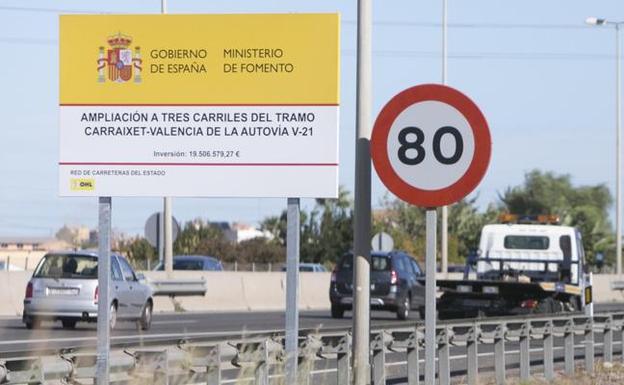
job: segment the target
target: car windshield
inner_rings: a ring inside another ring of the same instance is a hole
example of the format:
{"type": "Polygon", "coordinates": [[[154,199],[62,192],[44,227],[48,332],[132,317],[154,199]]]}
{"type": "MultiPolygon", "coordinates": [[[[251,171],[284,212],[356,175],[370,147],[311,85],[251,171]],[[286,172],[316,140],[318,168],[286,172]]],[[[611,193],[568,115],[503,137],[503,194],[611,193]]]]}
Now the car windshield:
{"type": "Polygon", "coordinates": [[[507,235],[504,239],[504,247],[507,249],[539,250],[547,250],[549,247],[549,238],[546,236],[529,236],[511,235],[507,235]]]}
{"type": "Polygon", "coordinates": [[[53,255],[47,255],[34,273],[33,277],[38,278],[58,278],[81,279],[93,279],[97,278],[97,269],[98,271],[97,257],[85,255],[76,255],[57,254],[53,255]]]}
{"type": "Polygon", "coordinates": [[[176,270],[203,270],[203,262],[200,260],[174,260],[173,265],[173,269],[176,270]]]}
{"type": "MultiPolygon", "coordinates": [[[[371,271],[387,271],[391,270],[391,265],[389,256],[375,255],[371,255],[371,271]]],[[[352,270],[353,259],[352,255],[346,255],[342,260],[340,266],[341,269],[352,270]]]]}

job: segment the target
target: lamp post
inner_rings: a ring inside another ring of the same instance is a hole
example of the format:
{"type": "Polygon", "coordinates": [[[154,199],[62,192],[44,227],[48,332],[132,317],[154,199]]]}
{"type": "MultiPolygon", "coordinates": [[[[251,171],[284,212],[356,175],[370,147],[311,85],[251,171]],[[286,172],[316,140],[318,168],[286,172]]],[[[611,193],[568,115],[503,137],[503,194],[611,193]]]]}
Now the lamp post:
{"type": "MultiPolygon", "coordinates": [[[[448,271],[448,206],[446,205],[442,207],[441,214],[442,218],[441,229],[442,230],[441,237],[441,271],[446,279],[448,271]]],[[[447,6],[447,0],[443,0],[442,33],[442,84],[447,85],[447,67],[448,55],[447,32],[448,27],[447,6]]]]}
{"type": "Polygon", "coordinates": [[[624,21],[611,21],[594,17],[587,17],[586,23],[593,26],[614,26],[615,30],[616,78],[616,217],[616,253],[617,273],[618,277],[622,275],[622,233],[621,225],[622,221],[621,204],[622,197],[621,194],[621,106],[620,102],[621,98],[620,71],[620,27],[624,25],[624,21]]]}

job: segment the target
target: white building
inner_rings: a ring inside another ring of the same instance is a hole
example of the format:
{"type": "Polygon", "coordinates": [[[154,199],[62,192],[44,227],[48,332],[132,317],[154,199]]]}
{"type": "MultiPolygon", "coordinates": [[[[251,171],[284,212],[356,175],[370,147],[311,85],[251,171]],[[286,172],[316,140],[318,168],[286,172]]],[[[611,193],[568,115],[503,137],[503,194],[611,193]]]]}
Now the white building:
{"type": "Polygon", "coordinates": [[[260,230],[252,226],[246,224],[238,223],[234,222],[227,228],[223,230],[226,238],[232,242],[239,243],[248,240],[256,238],[261,238],[272,239],[273,235],[269,232],[260,230]]]}

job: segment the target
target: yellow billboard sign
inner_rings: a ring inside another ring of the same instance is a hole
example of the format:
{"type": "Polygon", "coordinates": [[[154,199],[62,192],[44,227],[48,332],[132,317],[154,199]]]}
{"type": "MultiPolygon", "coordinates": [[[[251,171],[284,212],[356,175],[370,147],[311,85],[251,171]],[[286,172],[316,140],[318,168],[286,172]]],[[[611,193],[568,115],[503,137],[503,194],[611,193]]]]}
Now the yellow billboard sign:
{"type": "Polygon", "coordinates": [[[297,103],[338,104],[339,18],[337,14],[229,14],[225,15],[62,15],[60,21],[60,104],[196,104],[297,103]]]}
{"type": "Polygon", "coordinates": [[[60,135],[59,184],[60,194],[68,196],[189,196],[240,197],[337,197],[338,188],[339,44],[339,16],[335,14],[238,14],[234,15],[63,15],[60,19],[60,135]]]}

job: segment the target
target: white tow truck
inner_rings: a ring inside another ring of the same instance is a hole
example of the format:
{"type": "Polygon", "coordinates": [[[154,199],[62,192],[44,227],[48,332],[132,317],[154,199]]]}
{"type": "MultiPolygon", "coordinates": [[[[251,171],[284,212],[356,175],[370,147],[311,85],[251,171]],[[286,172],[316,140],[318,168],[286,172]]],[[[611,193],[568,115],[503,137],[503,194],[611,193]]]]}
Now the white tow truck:
{"type": "Polygon", "coordinates": [[[479,249],[473,256],[468,258],[466,271],[462,280],[438,280],[437,284],[442,293],[437,305],[439,319],[538,313],[552,313],[580,311],[592,302],[591,277],[586,271],[585,258],[581,233],[574,227],[559,225],[559,217],[550,215],[522,216],[503,214],[500,218],[500,224],[490,224],[483,227],[480,240],[479,249]]]}

